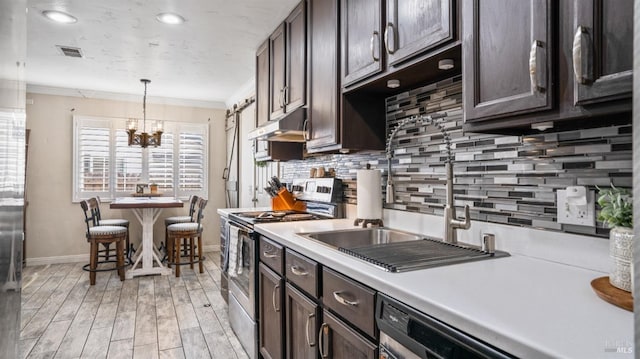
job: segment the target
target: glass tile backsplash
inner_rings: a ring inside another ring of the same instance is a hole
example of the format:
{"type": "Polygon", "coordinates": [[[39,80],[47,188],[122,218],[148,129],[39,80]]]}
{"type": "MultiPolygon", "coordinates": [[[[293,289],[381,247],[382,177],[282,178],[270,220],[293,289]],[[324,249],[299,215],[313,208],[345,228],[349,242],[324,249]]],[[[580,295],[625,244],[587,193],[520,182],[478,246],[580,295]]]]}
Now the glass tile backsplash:
{"type": "MultiPolygon", "coordinates": [[[[463,132],[462,93],[461,77],[456,77],[409,91],[386,99],[387,133],[404,117],[435,112],[446,112],[447,116],[442,119],[451,137],[455,177],[454,194],[456,207],[470,206],[473,220],[603,236],[609,232],[599,221],[594,227],[559,224],[556,219],[557,215],[555,192],[568,186],[583,185],[595,191],[595,186],[632,186],[632,131],[630,115],[628,124],[559,132],[548,130],[535,135],[511,136],[463,132]]],[[[441,133],[432,126],[408,126],[399,131],[394,142],[393,175],[396,191],[394,204],[384,204],[386,208],[438,215],[442,215],[445,198],[445,187],[441,180],[445,178],[444,167],[445,151],[441,133]]],[[[327,155],[282,163],[282,176],[284,181],[308,176],[311,167],[335,168],[336,176],[345,182],[345,202],[356,204],[356,170],[363,168],[368,164],[383,171],[383,192],[386,179],[387,161],[384,152],[380,152],[327,155]]]]}

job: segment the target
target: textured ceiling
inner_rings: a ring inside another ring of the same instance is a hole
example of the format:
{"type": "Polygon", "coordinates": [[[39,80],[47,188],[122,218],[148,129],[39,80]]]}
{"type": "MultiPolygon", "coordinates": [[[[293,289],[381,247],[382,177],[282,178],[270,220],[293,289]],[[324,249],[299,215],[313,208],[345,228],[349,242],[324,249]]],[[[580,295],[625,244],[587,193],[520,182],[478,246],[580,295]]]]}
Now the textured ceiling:
{"type": "Polygon", "coordinates": [[[51,1],[28,1],[27,83],[31,86],[57,87],[78,90],[79,94],[84,90],[128,94],[142,94],[143,86],[138,79],[147,78],[152,81],[148,88],[149,96],[216,102],[223,102],[249,83],[254,75],[254,57],[256,48],[287,15],[299,0],[109,0],[49,0],[51,1]],[[40,12],[50,9],[61,10],[79,18],[75,24],[58,24],[46,19],[40,12]],[[154,18],[160,12],[177,12],[188,20],[179,26],[160,23],[154,18]],[[85,58],[64,57],[55,45],[80,47],[85,58]]]}

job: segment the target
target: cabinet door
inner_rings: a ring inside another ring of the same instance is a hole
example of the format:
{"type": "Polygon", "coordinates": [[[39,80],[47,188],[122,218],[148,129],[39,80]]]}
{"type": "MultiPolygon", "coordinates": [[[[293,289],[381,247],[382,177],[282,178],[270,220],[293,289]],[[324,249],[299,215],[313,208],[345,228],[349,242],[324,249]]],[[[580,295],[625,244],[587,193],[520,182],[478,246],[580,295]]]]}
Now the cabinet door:
{"type": "Polygon", "coordinates": [[[284,99],[284,94],[286,82],[286,41],[285,24],[283,23],[277,28],[269,38],[270,50],[270,75],[269,82],[270,102],[271,120],[277,119],[283,115],[285,106],[284,99]]]}
{"type": "Polygon", "coordinates": [[[339,112],[340,108],[339,99],[340,82],[339,77],[338,57],[339,35],[338,0],[312,0],[309,2],[310,12],[309,30],[310,34],[310,69],[309,74],[310,78],[309,131],[308,149],[314,149],[339,143],[339,123],[340,119],[339,112]]]}
{"type": "Polygon", "coordinates": [[[574,7],[575,8],[573,54],[574,96],[575,104],[579,105],[630,97],[632,93],[633,44],[633,0],[575,0],[574,7]]]}
{"type": "Polygon", "coordinates": [[[318,306],[290,284],[286,283],[286,334],[286,357],[290,359],[307,358],[316,358],[317,352],[317,334],[318,312],[318,306]]]}
{"type": "Polygon", "coordinates": [[[323,312],[323,323],[320,328],[318,345],[321,358],[337,358],[360,359],[373,359],[377,357],[377,346],[350,328],[339,319],[325,309],[323,312]]]}
{"type": "Polygon", "coordinates": [[[304,105],[306,100],[306,23],[305,2],[303,1],[297,6],[285,21],[286,31],[286,52],[287,56],[286,61],[287,76],[285,89],[283,94],[285,106],[285,112],[290,112],[304,105]]]}
{"type": "Polygon", "coordinates": [[[382,0],[342,0],[341,20],[342,40],[341,44],[342,72],[342,86],[346,86],[368,76],[381,72],[383,68],[382,59],[382,37],[381,24],[382,0]]]}
{"type": "Polygon", "coordinates": [[[283,320],[282,311],[283,305],[282,296],[283,290],[283,281],[281,277],[266,267],[264,264],[260,263],[259,268],[259,328],[260,352],[263,358],[272,359],[282,358],[283,350],[283,320]]]}
{"type": "Polygon", "coordinates": [[[453,24],[451,0],[387,0],[386,25],[383,36],[389,66],[394,65],[415,55],[438,45],[453,38],[453,24]]]}
{"type": "Polygon", "coordinates": [[[258,126],[268,121],[270,115],[269,104],[270,102],[269,95],[269,42],[268,40],[261,44],[256,53],[256,125],[258,126]]]}
{"type": "Polygon", "coordinates": [[[464,111],[466,120],[486,119],[550,109],[553,104],[552,68],[553,58],[551,0],[530,0],[526,1],[498,0],[462,1],[463,25],[463,51],[464,111]]]}

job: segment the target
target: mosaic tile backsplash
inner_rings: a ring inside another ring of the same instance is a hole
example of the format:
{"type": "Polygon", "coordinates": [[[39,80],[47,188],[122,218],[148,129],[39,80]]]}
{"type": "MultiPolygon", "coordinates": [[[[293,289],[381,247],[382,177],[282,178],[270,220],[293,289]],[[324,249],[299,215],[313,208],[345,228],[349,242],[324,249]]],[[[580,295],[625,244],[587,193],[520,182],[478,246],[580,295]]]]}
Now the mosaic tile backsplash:
{"type": "MultiPolygon", "coordinates": [[[[404,118],[420,114],[446,113],[446,117],[441,119],[451,138],[451,149],[454,160],[454,191],[455,205],[461,209],[465,204],[470,206],[473,220],[593,235],[606,236],[609,231],[599,222],[593,227],[557,224],[556,191],[571,186],[585,186],[594,191],[596,186],[632,186],[632,130],[630,114],[628,124],[559,132],[546,132],[535,135],[509,136],[463,132],[462,95],[461,77],[452,78],[397,95],[386,99],[387,134],[404,118]]],[[[392,173],[396,191],[394,204],[385,204],[385,208],[438,215],[442,215],[445,201],[444,164],[446,153],[442,134],[433,126],[408,126],[399,131],[394,140],[395,155],[392,161],[392,173]]],[[[285,182],[293,178],[308,177],[311,167],[335,168],[336,176],[345,182],[345,202],[356,204],[356,170],[370,166],[383,171],[383,193],[387,174],[387,161],[384,152],[329,155],[282,163],[282,177],[285,182]]]]}

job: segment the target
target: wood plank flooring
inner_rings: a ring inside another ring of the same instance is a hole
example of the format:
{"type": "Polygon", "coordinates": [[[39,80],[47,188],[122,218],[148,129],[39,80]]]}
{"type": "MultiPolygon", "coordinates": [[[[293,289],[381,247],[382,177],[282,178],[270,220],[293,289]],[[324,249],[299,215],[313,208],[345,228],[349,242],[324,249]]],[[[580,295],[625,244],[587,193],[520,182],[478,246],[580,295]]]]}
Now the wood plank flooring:
{"type": "Polygon", "coordinates": [[[135,359],[248,358],[229,325],[226,305],[219,292],[220,269],[218,263],[219,253],[206,253],[205,273],[200,274],[183,265],[180,279],[173,276],[148,276],[120,281],[115,271],[98,273],[96,285],[89,286],[89,273],[82,270],[82,264],[65,264],[25,267],[23,273],[21,343],[22,358],[29,359],[43,358],[64,359],[88,358],[135,359]]]}

